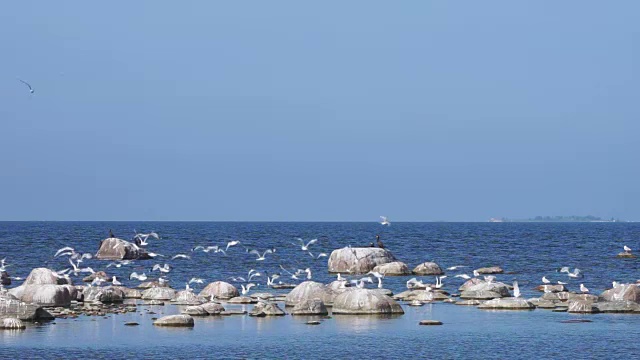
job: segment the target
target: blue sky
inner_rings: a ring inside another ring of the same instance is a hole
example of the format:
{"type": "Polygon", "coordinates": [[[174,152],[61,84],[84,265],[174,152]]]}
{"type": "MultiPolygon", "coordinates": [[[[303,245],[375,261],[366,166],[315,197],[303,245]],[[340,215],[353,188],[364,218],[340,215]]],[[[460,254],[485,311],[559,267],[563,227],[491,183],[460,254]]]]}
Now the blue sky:
{"type": "Polygon", "coordinates": [[[1,220],[191,220],[374,221],[382,214],[399,221],[484,221],[491,217],[519,218],[540,215],[592,215],[640,220],[639,124],[640,3],[633,1],[522,1],[461,2],[417,1],[398,4],[376,1],[306,3],[295,1],[261,2],[142,2],[21,2],[0,3],[0,215],[1,220]],[[16,78],[28,80],[36,90],[33,96],[16,78]]]}

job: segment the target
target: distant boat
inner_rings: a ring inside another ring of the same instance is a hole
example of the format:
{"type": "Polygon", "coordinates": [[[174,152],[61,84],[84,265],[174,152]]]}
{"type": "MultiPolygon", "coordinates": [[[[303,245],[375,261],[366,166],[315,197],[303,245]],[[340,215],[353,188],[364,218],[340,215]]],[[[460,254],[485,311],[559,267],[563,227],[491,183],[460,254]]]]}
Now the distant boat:
{"type": "Polygon", "coordinates": [[[492,218],[488,221],[491,222],[504,222],[502,218],[492,218]]]}

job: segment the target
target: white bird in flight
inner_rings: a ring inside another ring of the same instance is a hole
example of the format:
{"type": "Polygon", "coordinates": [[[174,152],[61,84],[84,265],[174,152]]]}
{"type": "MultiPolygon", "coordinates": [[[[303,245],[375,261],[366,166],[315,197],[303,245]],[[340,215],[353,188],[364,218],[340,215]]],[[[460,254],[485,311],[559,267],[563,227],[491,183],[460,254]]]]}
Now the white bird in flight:
{"type": "Polygon", "coordinates": [[[317,256],[310,252],[307,253],[313,258],[316,259],[316,260],[322,258],[320,257],[325,257],[329,256],[325,253],[319,253],[317,256]]]}
{"type": "Polygon", "coordinates": [[[378,288],[382,288],[382,279],[385,277],[384,274],[382,274],[378,272],[371,271],[366,275],[372,275],[377,278],[378,282],[378,288]]]}
{"type": "Polygon", "coordinates": [[[150,237],[154,237],[155,239],[159,239],[159,235],[153,231],[147,234],[139,233],[138,233],[134,230],[135,233],[134,240],[136,239],[140,240],[140,246],[144,246],[148,245],[147,240],[150,237]]]}
{"type": "Polygon", "coordinates": [[[204,282],[204,280],[200,278],[191,278],[188,283],[188,284],[192,283],[196,282],[194,283],[203,284],[204,282]]]}
{"type": "Polygon", "coordinates": [[[171,271],[171,269],[169,265],[165,263],[164,266],[160,266],[159,264],[155,264],[152,269],[152,271],[154,271],[158,270],[163,273],[167,273],[171,271]]]}
{"type": "Polygon", "coordinates": [[[260,254],[259,251],[254,249],[254,250],[249,251],[249,253],[257,255],[257,257],[256,261],[262,261],[266,259],[265,257],[267,253],[272,253],[275,251],[272,249],[268,249],[263,252],[265,253],[260,254]]]}
{"type": "Polygon", "coordinates": [[[129,279],[136,279],[140,281],[144,281],[147,280],[148,277],[147,276],[145,273],[139,274],[138,274],[135,272],[134,272],[130,274],[129,279]]]}
{"type": "Polygon", "coordinates": [[[303,239],[301,238],[297,238],[297,239],[301,244],[301,250],[304,251],[308,251],[308,247],[313,244],[317,242],[318,238],[310,240],[307,244],[305,244],[303,239]]]}
{"type": "Polygon", "coordinates": [[[234,246],[240,244],[240,241],[236,240],[228,242],[226,247],[225,251],[228,251],[229,247],[234,246]]]}
{"type": "Polygon", "coordinates": [[[545,284],[549,284],[550,283],[550,279],[549,281],[544,275],[542,278],[542,282],[545,284]]]}
{"type": "Polygon", "coordinates": [[[469,275],[465,274],[459,274],[454,276],[455,277],[459,277],[464,279],[467,280],[471,278],[469,275]]]}
{"type": "Polygon", "coordinates": [[[380,223],[381,225],[385,225],[390,226],[391,223],[390,222],[387,217],[383,216],[380,216],[381,221],[380,223]]]}
{"type": "Polygon", "coordinates": [[[176,255],[171,258],[172,260],[179,259],[190,259],[192,258],[188,255],[184,254],[178,254],[176,255]]]}
{"type": "Polygon", "coordinates": [[[242,295],[246,295],[252,287],[256,286],[256,284],[252,283],[250,283],[245,287],[242,283],[241,288],[242,288],[241,293],[242,295]]]}
{"type": "Polygon", "coordinates": [[[450,270],[457,270],[459,268],[466,267],[468,266],[459,265],[457,266],[452,266],[445,269],[450,270]]]}
{"type": "Polygon", "coordinates": [[[34,92],[34,90],[30,84],[23,80],[18,78],[18,80],[24,84],[28,87],[31,94],[35,93],[34,92]]]}

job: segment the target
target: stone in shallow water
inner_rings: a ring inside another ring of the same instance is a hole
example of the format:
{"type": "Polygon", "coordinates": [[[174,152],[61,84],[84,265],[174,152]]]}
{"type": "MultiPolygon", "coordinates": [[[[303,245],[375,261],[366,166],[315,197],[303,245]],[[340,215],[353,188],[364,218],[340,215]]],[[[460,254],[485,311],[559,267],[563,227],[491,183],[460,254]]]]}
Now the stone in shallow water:
{"type": "Polygon", "coordinates": [[[377,265],[381,265],[396,261],[396,259],[391,252],[386,249],[371,247],[344,247],[346,248],[337,249],[332,252],[328,260],[328,272],[334,273],[364,274],[374,269],[377,265]]]}
{"type": "Polygon", "coordinates": [[[389,297],[368,289],[355,289],[346,291],[334,298],[333,308],[332,312],[335,314],[404,314],[404,310],[396,301],[389,297]]]}
{"type": "Polygon", "coordinates": [[[480,274],[500,274],[504,272],[502,268],[498,266],[492,266],[490,267],[485,267],[477,269],[475,270],[480,274]]]}
{"type": "Polygon", "coordinates": [[[137,326],[140,324],[136,322],[127,322],[123,325],[128,326],[137,326]]]}
{"type": "Polygon", "coordinates": [[[200,306],[210,315],[220,315],[225,309],[222,305],[217,303],[211,302],[203,304],[200,306]]]}
{"type": "Polygon", "coordinates": [[[399,276],[410,275],[411,271],[405,263],[398,261],[388,263],[384,264],[375,266],[372,271],[377,272],[383,275],[388,276],[399,276]]]}
{"type": "Polygon", "coordinates": [[[4,319],[0,319],[0,329],[25,329],[26,327],[24,323],[19,319],[15,318],[2,318],[4,319]]]}
{"type": "Polygon", "coordinates": [[[327,315],[328,311],[324,303],[319,299],[308,299],[297,303],[291,311],[291,315],[327,315]]]}
{"type": "Polygon", "coordinates": [[[502,298],[500,299],[495,299],[484,302],[478,305],[478,309],[497,310],[532,310],[536,307],[530,302],[524,299],[516,298],[502,298]]]}
{"type": "Polygon", "coordinates": [[[178,327],[194,327],[194,320],[192,316],[186,315],[172,315],[166,316],[161,318],[154,321],[153,325],[159,326],[178,327]]]}
{"type": "Polygon", "coordinates": [[[250,298],[252,297],[244,296],[238,296],[228,300],[227,302],[231,304],[253,304],[257,303],[257,300],[250,298]]]}
{"type": "Polygon", "coordinates": [[[226,310],[221,312],[220,311],[220,315],[224,316],[239,315],[243,315],[247,314],[247,311],[239,310],[226,310]]]}
{"type": "Polygon", "coordinates": [[[412,272],[417,275],[443,275],[444,273],[440,266],[437,263],[433,262],[425,262],[421,264],[420,264],[414,268],[412,272]]]}
{"type": "Polygon", "coordinates": [[[562,320],[561,323],[587,323],[592,322],[592,320],[584,319],[571,319],[569,320],[562,320]]]}
{"type": "Polygon", "coordinates": [[[425,304],[422,301],[418,300],[414,300],[412,301],[407,305],[411,306],[415,306],[417,307],[422,306],[425,304]]]}
{"type": "Polygon", "coordinates": [[[470,300],[461,300],[454,303],[455,305],[470,306],[476,306],[480,304],[481,302],[481,301],[473,299],[468,299],[470,300]]]}
{"type": "Polygon", "coordinates": [[[322,323],[319,321],[307,321],[306,324],[309,325],[319,325],[322,323]]]}
{"type": "Polygon", "coordinates": [[[430,325],[442,325],[444,324],[440,321],[434,320],[423,320],[419,322],[419,325],[429,326],[430,325]]]}
{"type": "Polygon", "coordinates": [[[226,282],[220,281],[216,281],[207,285],[199,294],[200,296],[208,298],[212,296],[217,299],[229,299],[240,296],[240,294],[236,287],[226,282]]]}
{"type": "Polygon", "coordinates": [[[182,313],[185,314],[192,316],[209,316],[209,314],[202,306],[198,305],[194,306],[187,306],[182,313]]]}
{"type": "Polygon", "coordinates": [[[260,302],[254,306],[252,310],[249,312],[249,316],[259,316],[257,317],[266,316],[282,316],[286,315],[284,311],[277,306],[277,304],[264,301],[266,302],[260,302]]]}
{"type": "Polygon", "coordinates": [[[597,307],[595,307],[593,302],[586,300],[570,300],[568,306],[568,312],[573,313],[596,313],[599,311],[597,307]]]}

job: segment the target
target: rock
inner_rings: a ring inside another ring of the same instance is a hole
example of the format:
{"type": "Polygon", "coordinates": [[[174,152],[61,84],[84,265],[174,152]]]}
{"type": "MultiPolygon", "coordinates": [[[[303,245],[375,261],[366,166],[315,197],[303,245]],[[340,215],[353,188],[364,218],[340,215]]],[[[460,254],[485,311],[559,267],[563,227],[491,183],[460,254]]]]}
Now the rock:
{"type": "Polygon", "coordinates": [[[375,266],[372,270],[373,272],[377,272],[386,276],[397,276],[410,275],[411,272],[406,264],[402,262],[398,261],[394,261],[392,262],[375,266]]]}
{"type": "Polygon", "coordinates": [[[44,285],[23,285],[9,290],[9,293],[13,295],[20,300],[27,303],[31,303],[43,306],[68,306],[71,304],[71,300],[75,299],[77,295],[77,290],[71,285],[60,285],[46,284],[44,285]]]}
{"type": "Polygon", "coordinates": [[[420,264],[413,269],[413,274],[420,275],[443,275],[444,273],[440,266],[437,263],[433,262],[425,262],[421,264],[420,264]]]}
{"type": "Polygon", "coordinates": [[[302,301],[309,300],[320,299],[327,305],[331,305],[338,293],[322,283],[311,281],[303,281],[286,296],[285,302],[285,306],[294,306],[302,301]]]}
{"type": "Polygon", "coordinates": [[[20,319],[16,318],[4,318],[0,319],[0,329],[24,329],[27,327],[26,326],[20,319]]]}
{"type": "Polygon", "coordinates": [[[489,300],[502,297],[500,294],[492,291],[463,291],[461,294],[460,298],[463,299],[489,300]]]}
{"type": "Polygon", "coordinates": [[[546,288],[546,292],[565,292],[568,290],[567,289],[564,285],[560,284],[555,284],[557,285],[539,285],[534,289],[541,292],[545,292],[545,288],[546,288]]]}
{"type": "Polygon", "coordinates": [[[189,315],[180,314],[182,315],[171,315],[160,318],[154,321],[153,325],[159,326],[178,327],[194,327],[194,319],[189,315]]]}
{"type": "Polygon", "coordinates": [[[566,310],[570,313],[598,313],[598,308],[593,305],[593,302],[585,300],[570,300],[568,304],[568,309],[566,310]]]}
{"type": "Polygon", "coordinates": [[[128,326],[136,326],[140,325],[139,323],[135,322],[127,322],[123,325],[128,326]]]}
{"type": "Polygon", "coordinates": [[[319,299],[307,299],[302,301],[301,301],[296,304],[291,311],[291,315],[328,315],[328,311],[323,301],[319,299]]]}
{"type": "Polygon", "coordinates": [[[249,313],[249,316],[284,316],[285,312],[281,309],[274,303],[264,301],[262,302],[258,302],[249,313]]]}
{"type": "Polygon", "coordinates": [[[141,298],[144,300],[162,300],[166,301],[171,300],[175,297],[176,293],[174,289],[166,287],[157,287],[153,288],[150,288],[143,291],[141,298]]]}
{"type": "Polygon", "coordinates": [[[342,293],[335,297],[332,310],[333,314],[405,314],[402,308],[396,301],[389,297],[368,289],[354,289],[342,293]]]}
{"type": "Polygon", "coordinates": [[[224,316],[239,315],[243,315],[247,314],[247,312],[242,310],[225,310],[220,313],[220,315],[224,316]]]}
{"type": "Polygon", "coordinates": [[[457,301],[454,303],[455,305],[470,306],[476,306],[480,304],[481,302],[482,301],[471,299],[469,300],[461,300],[457,301]]]}
{"type": "Polygon", "coordinates": [[[126,299],[141,299],[142,295],[140,291],[136,289],[132,289],[120,286],[114,287],[119,289],[123,292],[125,300],[126,299]]]}
{"type": "Polygon", "coordinates": [[[485,281],[478,278],[471,278],[463,283],[458,289],[459,291],[463,291],[468,289],[470,287],[479,284],[484,283],[485,281]]]}
{"type": "Polygon", "coordinates": [[[95,280],[97,278],[101,279],[106,282],[110,282],[112,281],[112,277],[108,276],[104,271],[99,271],[91,274],[87,276],[82,279],[83,282],[91,282],[95,280]]]}
{"type": "Polygon", "coordinates": [[[594,305],[598,310],[599,312],[606,313],[640,313],[640,304],[632,301],[626,300],[619,300],[617,301],[611,301],[595,303],[594,305]]]}
{"type": "Polygon", "coordinates": [[[199,305],[194,305],[196,306],[187,306],[182,313],[185,314],[192,316],[208,316],[210,315],[203,307],[199,305]]]}
{"type": "Polygon", "coordinates": [[[284,283],[280,284],[274,284],[270,286],[274,289],[292,289],[296,287],[298,285],[294,284],[291,284],[284,283]]]}
{"type": "Polygon", "coordinates": [[[253,304],[257,303],[257,300],[250,298],[252,297],[244,296],[238,296],[227,300],[228,303],[233,304],[253,304]]]}
{"type": "Polygon", "coordinates": [[[377,266],[397,261],[391,252],[386,249],[371,247],[345,247],[345,248],[334,250],[331,254],[328,261],[328,272],[334,273],[364,274],[372,270],[377,266]]]}
{"type": "Polygon", "coordinates": [[[530,302],[525,299],[517,298],[500,298],[486,301],[478,305],[478,309],[482,309],[495,310],[499,309],[502,310],[532,310],[536,307],[530,302]]]}
{"type": "Polygon", "coordinates": [[[619,284],[616,288],[607,290],[603,292],[600,296],[600,298],[606,301],[615,301],[626,300],[635,302],[640,304],[640,287],[636,284],[619,284]]]}
{"type": "Polygon", "coordinates": [[[425,304],[422,301],[418,300],[414,300],[412,301],[407,305],[412,306],[422,306],[425,304]]]}
{"type": "Polygon", "coordinates": [[[11,279],[9,275],[6,271],[1,271],[0,274],[0,285],[5,286],[10,286],[11,284],[11,279]]]}
{"type": "Polygon", "coordinates": [[[393,291],[389,289],[380,288],[376,288],[374,289],[370,289],[372,290],[379,293],[383,295],[390,296],[394,295],[393,294],[393,291]]]}
{"type": "Polygon", "coordinates": [[[66,277],[57,277],[55,271],[45,268],[36,268],[31,271],[29,275],[24,282],[23,285],[43,285],[47,284],[56,285],[62,285],[71,284],[70,278],[66,277]]]}
{"type": "Polygon", "coordinates": [[[568,300],[583,300],[593,302],[597,302],[598,300],[598,296],[591,294],[581,294],[571,293],[571,291],[568,295],[568,300]]]}
{"type": "Polygon", "coordinates": [[[395,299],[407,301],[412,301],[417,300],[422,302],[443,301],[448,299],[448,297],[441,293],[432,291],[420,290],[410,290],[403,292],[392,297],[395,299]]]}
{"type": "Polygon", "coordinates": [[[103,303],[108,303],[121,302],[124,300],[125,294],[120,288],[111,286],[103,287],[98,287],[93,286],[89,287],[85,287],[83,291],[84,299],[85,302],[92,302],[99,301],[103,303]]]}
{"type": "Polygon", "coordinates": [[[311,325],[320,325],[321,323],[322,322],[318,321],[310,320],[312,321],[308,321],[304,324],[311,325]]]}
{"type": "Polygon", "coordinates": [[[254,293],[249,295],[251,298],[256,299],[268,300],[273,298],[274,296],[273,294],[269,293],[254,293]]]}
{"type": "Polygon", "coordinates": [[[202,308],[210,315],[220,315],[225,309],[223,306],[217,303],[212,302],[208,302],[201,305],[202,308]]]}
{"type": "Polygon", "coordinates": [[[553,301],[540,298],[534,298],[527,301],[531,302],[536,308],[547,309],[552,309],[556,307],[556,303],[553,301]]]}
{"type": "Polygon", "coordinates": [[[101,260],[132,260],[141,258],[141,255],[146,253],[145,250],[138,248],[128,241],[116,238],[107,238],[101,242],[98,252],[96,254],[95,258],[101,260]]]}
{"type": "Polygon", "coordinates": [[[240,295],[236,287],[226,282],[221,281],[217,281],[209,284],[198,294],[204,297],[211,298],[211,295],[218,299],[230,299],[236,297],[240,295]]]}
{"type": "Polygon", "coordinates": [[[149,300],[144,302],[144,305],[163,306],[166,304],[163,301],[159,300],[149,300]]]}
{"type": "Polygon", "coordinates": [[[201,299],[192,292],[188,290],[183,290],[176,293],[175,298],[171,301],[176,305],[198,305],[202,303],[201,299]]]}
{"type": "Polygon", "coordinates": [[[444,324],[440,321],[434,320],[423,320],[419,322],[419,325],[426,326],[438,325],[442,325],[444,324]]]}
{"type": "Polygon", "coordinates": [[[474,270],[476,271],[480,274],[500,274],[504,272],[502,268],[498,266],[494,266],[490,267],[485,267],[474,270]]]}
{"type": "Polygon", "coordinates": [[[584,319],[568,319],[570,320],[565,320],[559,321],[562,323],[587,323],[592,322],[592,320],[584,319]]]}
{"type": "Polygon", "coordinates": [[[635,258],[637,257],[633,254],[629,252],[620,252],[622,253],[618,253],[617,256],[619,258],[635,258]]]}
{"type": "Polygon", "coordinates": [[[558,292],[556,293],[551,292],[547,293],[543,293],[545,294],[541,297],[544,300],[548,300],[556,302],[559,301],[565,301],[569,299],[570,293],[568,292],[558,292]]]}
{"type": "Polygon", "coordinates": [[[169,286],[166,282],[160,283],[159,281],[155,280],[153,281],[149,281],[140,283],[137,287],[139,289],[147,289],[155,287],[169,287],[169,286]]]}
{"type": "Polygon", "coordinates": [[[509,297],[510,295],[508,288],[504,283],[498,282],[490,282],[482,281],[476,284],[466,287],[466,290],[463,290],[460,296],[463,299],[471,299],[486,300],[503,297],[509,297]]]}
{"type": "Polygon", "coordinates": [[[48,312],[38,305],[34,304],[28,304],[15,298],[15,297],[7,293],[5,294],[0,294],[0,318],[9,317],[20,319],[24,321],[47,320],[53,318],[48,312]]]}

